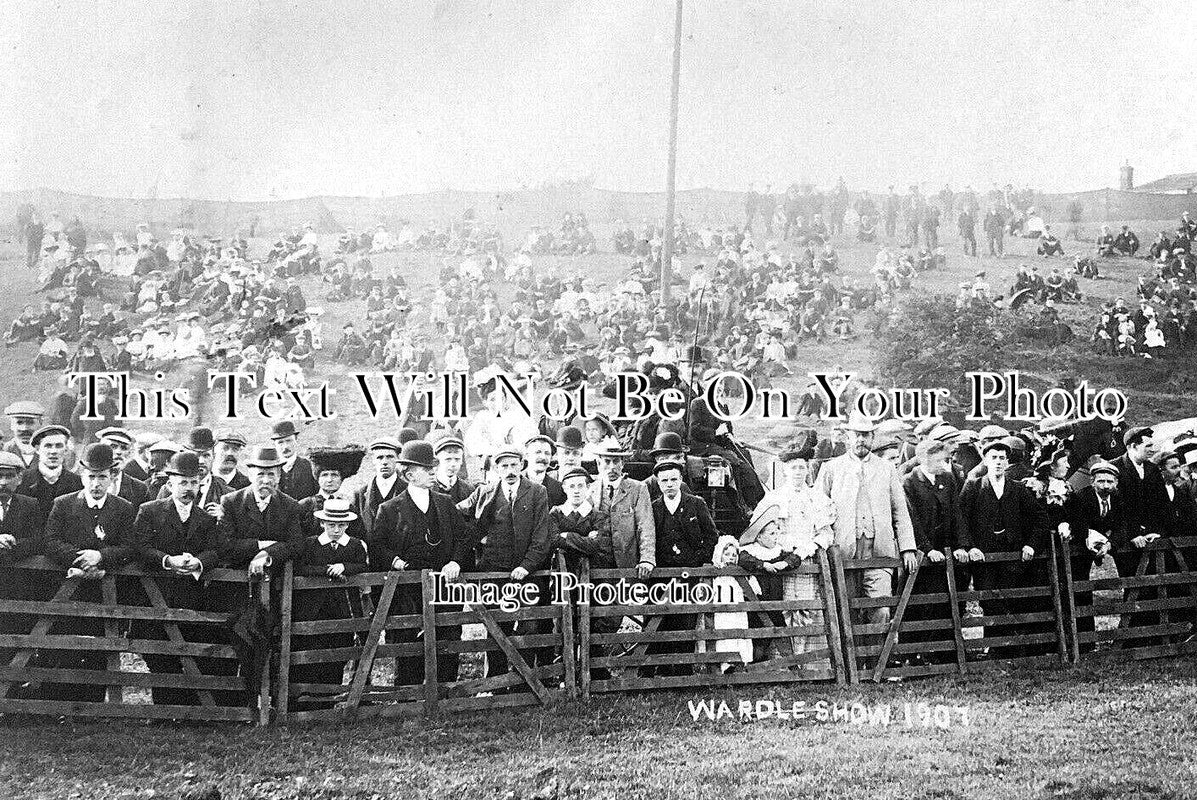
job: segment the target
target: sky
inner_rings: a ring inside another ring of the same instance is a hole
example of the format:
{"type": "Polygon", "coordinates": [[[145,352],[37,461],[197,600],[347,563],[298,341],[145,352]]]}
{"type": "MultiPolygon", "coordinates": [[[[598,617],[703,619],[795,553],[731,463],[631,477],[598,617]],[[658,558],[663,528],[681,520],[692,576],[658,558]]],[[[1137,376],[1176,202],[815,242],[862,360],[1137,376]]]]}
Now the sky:
{"type": "MultiPolygon", "coordinates": [[[[21,0],[20,13],[6,13],[0,37],[0,191],[41,187],[108,196],[255,200],[328,194],[380,196],[447,189],[505,191],[582,178],[617,191],[661,191],[665,185],[674,4],[668,0],[228,0],[21,0]]],[[[798,182],[883,189],[889,184],[989,188],[995,181],[1055,192],[1117,186],[1119,166],[1129,160],[1140,183],[1173,172],[1197,171],[1197,107],[1192,102],[1197,50],[1187,43],[1192,11],[1188,4],[1145,1],[869,0],[835,4],[820,0],[688,0],[684,12],[677,187],[733,189],[798,182]]]]}

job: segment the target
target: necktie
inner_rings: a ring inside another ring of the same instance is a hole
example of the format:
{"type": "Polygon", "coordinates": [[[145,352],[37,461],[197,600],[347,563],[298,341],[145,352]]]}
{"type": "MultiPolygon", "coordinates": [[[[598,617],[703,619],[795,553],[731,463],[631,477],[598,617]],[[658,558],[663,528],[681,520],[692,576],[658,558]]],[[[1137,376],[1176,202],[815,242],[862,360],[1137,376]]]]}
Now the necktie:
{"type": "Polygon", "coordinates": [[[6,502],[0,503],[0,523],[5,519],[7,515],[8,501],[4,501],[6,502]]]}
{"type": "Polygon", "coordinates": [[[1100,517],[1103,518],[1107,516],[1108,510],[1108,501],[1103,498],[1099,498],[1100,504],[1100,517]]]}

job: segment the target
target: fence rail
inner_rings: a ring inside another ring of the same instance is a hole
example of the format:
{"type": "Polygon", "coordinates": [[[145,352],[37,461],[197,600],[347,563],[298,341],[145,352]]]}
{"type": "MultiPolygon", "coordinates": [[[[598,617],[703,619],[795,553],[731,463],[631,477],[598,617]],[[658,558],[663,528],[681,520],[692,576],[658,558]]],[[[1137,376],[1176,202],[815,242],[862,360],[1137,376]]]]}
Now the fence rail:
{"type": "Polygon", "coordinates": [[[371,572],[339,580],[297,575],[290,563],[262,582],[250,582],[243,570],[213,569],[200,582],[126,566],[94,581],[63,577],[63,567],[40,556],[0,569],[0,713],[281,723],[418,715],[557,702],[604,693],[711,686],[822,681],[844,684],[978,671],[1009,662],[1072,664],[1113,657],[1130,660],[1197,653],[1197,536],[1158,540],[1141,549],[1114,554],[1118,577],[1093,574],[1092,560],[1056,534],[1046,551],[1025,562],[1019,553],[987,553],[984,562],[931,561],[924,553],[907,574],[900,559],[849,559],[832,547],[771,583],[737,568],[657,569],[644,581],[632,570],[592,569],[585,563],[572,575],[562,559],[518,585],[505,573],[464,573],[452,588],[431,570],[371,572]],[[891,578],[892,593],[865,591],[866,576],[891,578]],[[518,596],[521,586],[537,586],[538,597],[518,596]]]}

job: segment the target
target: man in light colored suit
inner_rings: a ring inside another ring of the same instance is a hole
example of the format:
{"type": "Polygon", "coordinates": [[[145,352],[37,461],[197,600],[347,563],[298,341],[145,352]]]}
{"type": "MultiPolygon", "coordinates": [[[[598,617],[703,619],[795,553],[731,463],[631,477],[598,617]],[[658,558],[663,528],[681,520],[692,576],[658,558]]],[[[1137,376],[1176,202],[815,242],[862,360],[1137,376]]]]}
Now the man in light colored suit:
{"type": "MultiPolygon", "coordinates": [[[[842,428],[847,435],[848,452],[825,462],[815,485],[832,500],[837,512],[833,525],[834,543],[847,558],[860,559],[901,557],[907,570],[912,570],[917,562],[915,538],[906,497],[898,472],[892,463],[872,453],[875,423],[854,413],[842,428]]],[[[869,597],[887,597],[893,594],[893,570],[872,568],[852,571],[859,575],[855,594],[869,597]]],[[[891,609],[883,607],[868,610],[868,623],[888,624],[891,609]]]]}
{"type": "Polygon", "coordinates": [[[642,482],[623,476],[624,461],[631,453],[619,450],[617,445],[612,444],[598,452],[598,476],[591,488],[593,506],[608,514],[616,565],[622,569],[635,567],[639,578],[647,578],[656,564],[656,532],[651,497],[647,486],[642,482]]]}

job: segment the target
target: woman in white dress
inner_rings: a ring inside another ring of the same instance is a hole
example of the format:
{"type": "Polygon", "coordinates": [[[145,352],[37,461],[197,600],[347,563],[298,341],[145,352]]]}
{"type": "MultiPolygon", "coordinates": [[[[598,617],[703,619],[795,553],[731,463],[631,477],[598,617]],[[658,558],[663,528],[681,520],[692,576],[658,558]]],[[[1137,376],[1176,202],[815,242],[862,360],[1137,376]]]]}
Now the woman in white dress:
{"type": "MultiPolygon", "coordinates": [[[[767,513],[773,507],[782,526],[778,543],[783,551],[794,552],[805,561],[813,559],[819,550],[828,548],[833,542],[832,525],[836,516],[835,507],[826,495],[809,485],[811,459],[815,456],[812,448],[785,451],[779,457],[784,473],[784,484],[767,493],[756,507],[754,519],[767,513]]],[[[789,574],[783,577],[782,600],[821,600],[815,574],[789,574]]],[[[824,625],[821,611],[800,609],[783,612],[788,627],[824,625]]],[[[826,635],[819,634],[792,637],[794,654],[798,655],[827,648],[826,635]]],[[[810,661],[805,667],[815,670],[819,665],[810,661]]]]}

